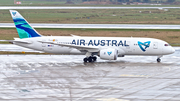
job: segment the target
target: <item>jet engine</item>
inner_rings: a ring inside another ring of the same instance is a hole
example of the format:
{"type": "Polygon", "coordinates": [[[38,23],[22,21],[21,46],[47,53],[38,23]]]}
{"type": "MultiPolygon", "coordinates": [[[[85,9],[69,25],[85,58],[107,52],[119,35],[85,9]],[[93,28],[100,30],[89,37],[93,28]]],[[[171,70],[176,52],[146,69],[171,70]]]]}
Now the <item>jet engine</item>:
{"type": "Polygon", "coordinates": [[[99,56],[100,58],[106,60],[116,60],[118,56],[118,50],[116,49],[102,49],[101,51],[100,49],[99,56]]]}

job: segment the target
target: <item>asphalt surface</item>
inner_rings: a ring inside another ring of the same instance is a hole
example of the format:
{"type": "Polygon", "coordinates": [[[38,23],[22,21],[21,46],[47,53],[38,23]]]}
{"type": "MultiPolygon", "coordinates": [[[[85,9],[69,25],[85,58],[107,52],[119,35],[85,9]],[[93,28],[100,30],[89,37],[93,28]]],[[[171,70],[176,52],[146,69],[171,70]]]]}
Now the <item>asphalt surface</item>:
{"type": "Polygon", "coordinates": [[[156,57],[152,56],[127,56],[122,58],[118,58],[116,61],[102,60],[98,58],[97,62],[91,63],[83,63],[82,60],[85,57],[82,55],[0,55],[0,100],[3,101],[69,101],[148,101],[179,101],[180,99],[180,58],[180,47],[175,47],[176,51],[174,54],[163,56],[161,64],[156,62],[156,57]]]}
{"type": "Polygon", "coordinates": [[[16,10],[19,9],[179,9],[180,7],[159,7],[157,6],[159,5],[155,5],[158,7],[92,7],[93,6],[89,7],[71,7],[73,6],[69,7],[68,6],[66,7],[67,6],[61,7],[53,7],[45,6],[47,7],[37,6],[0,6],[0,10],[2,10],[9,9],[7,10],[12,9],[16,10]]]}
{"type": "MultiPolygon", "coordinates": [[[[32,27],[37,28],[88,28],[103,29],[180,29],[180,25],[161,25],[145,24],[52,24],[38,23],[40,24],[36,23],[31,23],[32,27]]],[[[14,23],[0,23],[0,28],[15,28],[15,27],[14,23]]]]}
{"type": "Polygon", "coordinates": [[[0,44],[0,51],[14,52],[41,52],[43,51],[38,51],[26,48],[22,47],[12,44],[0,44]]]}

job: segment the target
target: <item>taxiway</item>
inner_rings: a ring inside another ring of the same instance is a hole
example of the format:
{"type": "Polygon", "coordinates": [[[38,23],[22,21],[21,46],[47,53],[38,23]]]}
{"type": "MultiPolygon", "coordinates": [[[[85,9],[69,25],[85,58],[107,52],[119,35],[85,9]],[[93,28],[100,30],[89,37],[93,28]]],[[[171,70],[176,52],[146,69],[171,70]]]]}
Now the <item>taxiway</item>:
{"type": "MultiPolygon", "coordinates": [[[[101,29],[180,29],[180,25],[165,25],[149,24],[53,24],[37,23],[31,23],[32,27],[37,28],[86,28],[101,29]]],[[[14,23],[0,23],[0,28],[15,28],[15,27],[14,23]]]]}
{"type": "Polygon", "coordinates": [[[179,90],[180,86],[180,47],[175,47],[176,51],[174,54],[169,55],[162,57],[162,63],[156,63],[156,57],[152,56],[127,56],[123,58],[119,58],[115,61],[102,60],[98,58],[97,62],[91,63],[83,63],[82,60],[85,56],[73,55],[0,55],[0,100],[5,101],[44,101],[146,101],[144,100],[153,101],[180,101],[180,94],[179,90]]]}

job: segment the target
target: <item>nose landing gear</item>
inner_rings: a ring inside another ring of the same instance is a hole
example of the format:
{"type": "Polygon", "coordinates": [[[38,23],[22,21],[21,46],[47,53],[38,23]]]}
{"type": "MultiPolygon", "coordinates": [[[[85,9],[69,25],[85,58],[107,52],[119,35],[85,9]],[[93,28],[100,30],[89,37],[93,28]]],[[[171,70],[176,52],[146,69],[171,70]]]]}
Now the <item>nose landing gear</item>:
{"type": "Polygon", "coordinates": [[[161,62],[161,59],[159,58],[157,58],[157,62],[161,62]]]}
{"type": "Polygon", "coordinates": [[[158,63],[161,62],[161,59],[160,59],[162,56],[163,55],[157,57],[157,61],[158,63]]]}

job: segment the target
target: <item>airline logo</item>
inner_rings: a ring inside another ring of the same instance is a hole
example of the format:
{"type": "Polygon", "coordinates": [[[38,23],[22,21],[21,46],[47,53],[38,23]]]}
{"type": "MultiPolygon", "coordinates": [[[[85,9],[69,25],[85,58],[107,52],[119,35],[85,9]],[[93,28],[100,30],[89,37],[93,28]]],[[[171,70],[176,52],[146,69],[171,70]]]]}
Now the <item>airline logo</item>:
{"type": "Polygon", "coordinates": [[[17,15],[16,14],[16,12],[12,12],[13,16],[17,15]]]}
{"type": "Polygon", "coordinates": [[[72,40],[71,44],[76,45],[82,45],[86,46],[84,45],[93,46],[123,46],[127,47],[130,45],[128,45],[126,40],[88,40],[88,41],[83,39],[79,39],[75,40],[76,39],[72,40]]]}
{"type": "Polygon", "coordinates": [[[108,52],[106,53],[110,56],[112,54],[112,50],[111,52],[108,52]]]}
{"type": "Polygon", "coordinates": [[[151,41],[143,42],[145,43],[138,41],[138,44],[140,48],[144,53],[146,50],[150,45],[151,41]]]}

